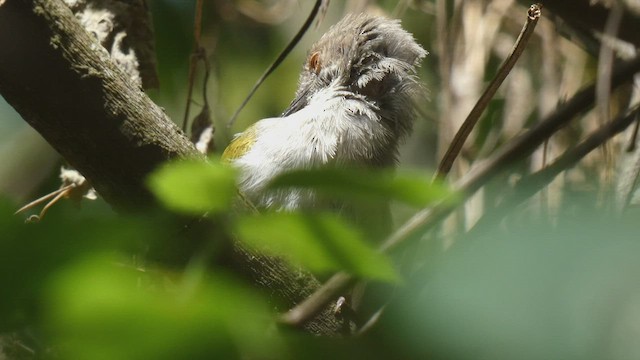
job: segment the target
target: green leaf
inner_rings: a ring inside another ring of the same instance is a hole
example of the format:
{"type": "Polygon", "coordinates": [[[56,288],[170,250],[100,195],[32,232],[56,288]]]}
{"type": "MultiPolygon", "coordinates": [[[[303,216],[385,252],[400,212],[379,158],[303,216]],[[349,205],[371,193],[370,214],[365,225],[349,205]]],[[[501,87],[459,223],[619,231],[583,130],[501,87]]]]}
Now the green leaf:
{"type": "Polygon", "coordinates": [[[254,249],[286,258],[296,264],[314,271],[321,272],[344,270],[358,276],[393,282],[400,279],[387,258],[366,244],[363,240],[361,234],[336,216],[329,214],[271,213],[259,216],[250,216],[237,219],[236,230],[241,240],[254,249]]]}
{"type": "Polygon", "coordinates": [[[39,312],[33,310],[38,309],[41,299],[42,288],[52,275],[77,259],[96,252],[114,252],[129,249],[143,249],[148,252],[150,239],[155,240],[170,232],[161,230],[157,222],[152,219],[142,219],[131,215],[119,218],[84,216],[79,214],[73,217],[61,216],[60,211],[52,211],[39,223],[24,224],[18,216],[14,216],[15,206],[8,209],[0,198],[0,253],[3,259],[0,263],[0,282],[3,294],[0,298],[0,332],[13,330],[37,321],[39,312]]]}
{"type": "Polygon", "coordinates": [[[230,167],[219,162],[183,161],[167,164],[154,172],[147,181],[152,191],[164,204],[168,208],[173,210],[187,213],[198,214],[205,212],[222,212],[229,209],[232,201],[237,195],[235,181],[235,171],[230,167]]]}
{"type": "Polygon", "coordinates": [[[420,174],[407,172],[375,171],[359,169],[320,169],[318,170],[303,170],[286,173],[276,178],[269,186],[274,189],[293,187],[302,188],[311,188],[323,195],[355,199],[391,199],[415,206],[422,207],[443,199],[454,198],[452,190],[441,183],[437,182],[432,183],[430,177],[420,174]]]}
{"type": "Polygon", "coordinates": [[[45,309],[46,329],[62,359],[200,359],[211,358],[213,353],[220,358],[254,358],[259,357],[280,358],[272,353],[277,350],[279,340],[270,329],[274,324],[266,303],[260,296],[230,279],[217,274],[212,278],[199,269],[195,275],[187,273],[183,279],[150,269],[143,271],[127,265],[127,260],[103,255],[95,255],[78,262],[59,274],[50,282],[47,305],[45,309]]]}

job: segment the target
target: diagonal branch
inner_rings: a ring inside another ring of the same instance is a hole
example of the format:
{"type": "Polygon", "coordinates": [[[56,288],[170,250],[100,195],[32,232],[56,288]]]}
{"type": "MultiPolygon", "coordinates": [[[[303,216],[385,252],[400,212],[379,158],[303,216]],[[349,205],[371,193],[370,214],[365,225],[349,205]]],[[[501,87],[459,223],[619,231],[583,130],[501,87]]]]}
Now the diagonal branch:
{"type": "Polygon", "coordinates": [[[492,210],[487,216],[482,218],[474,227],[471,231],[476,231],[487,223],[507,216],[515,207],[534,195],[557,177],[562,172],[574,166],[583,158],[599,146],[603,145],[614,136],[625,130],[636,120],[640,110],[640,106],[637,106],[626,113],[608,122],[593,132],[584,140],[575,147],[567,151],[548,166],[534,173],[527,176],[520,180],[498,207],[492,210]]]}
{"type": "Polygon", "coordinates": [[[282,62],[299,42],[310,27],[317,16],[326,10],[329,0],[316,0],[316,1],[310,13],[305,22],[296,34],[274,61],[261,76],[256,82],[246,97],[227,123],[227,128],[231,128],[231,127],[242,110],[248,103],[260,86],[266,79],[282,62]]]}
{"type": "Polygon", "coordinates": [[[95,39],[84,30],[67,7],[60,1],[6,0],[0,7],[0,71],[0,93],[19,113],[33,127],[73,166],[81,171],[107,201],[118,209],[145,206],[154,201],[144,185],[145,176],[156,166],[167,159],[199,156],[194,147],[160,109],[136,86],[123,73],[110,59],[108,54],[95,39]]]}
{"type": "Polygon", "coordinates": [[[450,171],[455,160],[458,156],[465,142],[498,89],[511,71],[524,50],[534,30],[541,15],[541,4],[533,4],[528,10],[527,19],[520,33],[510,54],[498,70],[497,74],[492,80],[483,93],[478,101],[462,124],[451,142],[438,167],[435,177],[444,179],[450,171]]]}
{"type": "MultiPolygon", "coordinates": [[[[194,157],[200,159],[205,159],[179,129],[112,61],[100,44],[84,30],[61,0],[0,0],[0,93],[21,115],[34,128],[72,165],[88,179],[107,202],[119,210],[152,206],[155,201],[145,185],[146,176],[156,167],[169,159],[194,157]]],[[[285,263],[276,259],[260,256],[234,244],[227,266],[250,279],[268,292],[285,307],[291,307],[318,288],[318,281],[308,273],[292,269],[285,263]]],[[[328,310],[306,330],[320,334],[337,334],[341,326],[328,310]]],[[[186,234],[180,245],[188,252],[194,244],[188,244],[186,234]]],[[[189,230],[188,236],[199,236],[195,223],[189,230]]]]}

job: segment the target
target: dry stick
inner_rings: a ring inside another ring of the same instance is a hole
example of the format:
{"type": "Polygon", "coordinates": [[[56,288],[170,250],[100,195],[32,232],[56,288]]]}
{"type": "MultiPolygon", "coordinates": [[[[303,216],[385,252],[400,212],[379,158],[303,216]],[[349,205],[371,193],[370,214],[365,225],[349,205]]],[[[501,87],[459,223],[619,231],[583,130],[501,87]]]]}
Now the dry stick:
{"type": "Polygon", "coordinates": [[[259,87],[271,73],[275,70],[298,43],[302,37],[306,32],[319,12],[321,7],[328,0],[317,0],[311,12],[299,31],[275,60],[260,77],[244,100],[227,123],[227,129],[232,126],[240,112],[246,105],[259,87]]]}
{"type": "Polygon", "coordinates": [[[15,215],[21,212],[31,208],[53,197],[55,197],[62,193],[63,193],[75,186],[75,184],[70,184],[68,185],[60,188],[29,203],[25,205],[16,211],[14,214],[15,215]]]}
{"type": "Polygon", "coordinates": [[[515,187],[503,202],[490,213],[489,217],[485,217],[478,222],[470,232],[476,232],[490,222],[505,217],[513,208],[534,195],[553,180],[560,173],[572,167],[593,150],[605,143],[614,136],[623,131],[635,121],[640,111],[640,104],[624,114],[609,122],[594,131],[584,140],[575,147],[567,151],[548,166],[536,172],[525,177],[518,182],[515,187]]]}
{"type": "MultiPolygon", "coordinates": [[[[611,43],[616,36],[619,30],[624,12],[623,6],[617,0],[613,5],[606,22],[598,58],[598,65],[596,85],[596,113],[599,126],[609,122],[610,112],[610,100],[611,92],[608,83],[609,83],[614,62],[614,52],[611,43]]],[[[606,184],[610,182],[613,175],[610,165],[613,161],[612,157],[613,155],[608,143],[604,143],[601,149],[605,164],[604,171],[601,176],[601,181],[606,184]]],[[[602,191],[599,195],[603,196],[602,191]]]]}
{"type": "Polygon", "coordinates": [[[440,57],[438,64],[438,70],[441,79],[446,79],[450,81],[442,81],[440,89],[441,98],[438,117],[439,121],[438,128],[443,129],[444,124],[449,124],[452,111],[452,102],[451,79],[452,63],[451,59],[453,51],[449,45],[450,40],[457,36],[449,29],[456,28],[450,25],[447,9],[447,0],[436,0],[435,6],[436,8],[436,48],[440,57]]]}
{"type": "Polygon", "coordinates": [[[638,133],[640,129],[640,117],[636,115],[636,119],[633,131],[628,144],[625,150],[625,151],[629,153],[634,151],[636,147],[637,137],[638,139],[638,133]]]}
{"type": "MultiPolygon", "coordinates": [[[[586,111],[593,106],[595,99],[595,86],[591,85],[579,92],[542,121],[521,136],[514,139],[501,148],[493,155],[477,165],[463,178],[455,183],[453,187],[463,196],[467,198],[503,169],[519,160],[528,156],[550,136],[566,125],[577,115],[586,111]]],[[[308,298],[280,317],[280,322],[286,325],[297,327],[303,326],[307,321],[312,319],[333,299],[353,282],[355,278],[348,274],[342,272],[335,275],[319,288],[308,298]]],[[[430,208],[424,209],[416,214],[405,223],[385,241],[379,250],[383,252],[389,252],[406,243],[412,236],[430,229],[454,210],[455,206],[448,198],[430,208]]],[[[611,84],[612,90],[632,79],[634,74],[640,71],[640,56],[632,61],[621,64],[612,77],[611,84]]]]}
{"type": "Polygon", "coordinates": [[[40,213],[38,217],[41,221],[42,220],[44,216],[50,207],[51,207],[61,199],[66,196],[70,193],[72,189],[76,187],[74,183],[69,186],[65,187],[64,191],[60,192],[50,201],[44,206],[40,213]]]}
{"type": "MultiPolygon", "coordinates": [[[[640,172],[640,159],[637,153],[636,145],[638,134],[640,127],[640,116],[637,112],[634,120],[634,124],[629,141],[624,150],[627,153],[623,155],[622,163],[626,166],[622,166],[618,175],[616,191],[616,195],[618,204],[618,209],[620,212],[624,212],[633,199],[640,172]]],[[[638,103],[638,100],[633,103],[638,103]]]]}
{"type": "Polygon", "coordinates": [[[188,90],[186,106],[182,125],[182,129],[186,134],[191,103],[196,71],[196,66],[202,52],[200,40],[201,38],[202,9],[203,5],[203,0],[197,0],[194,23],[194,50],[190,58],[190,63],[188,77],[188,90]]]}
{"type": "Polygon", "coordinates": [[[609,101],[611,93],[608,84],[613,66],[614,58],[614,52],[610,42],[617,36],[624,12],[623,6],[615,1],[607,20],[600,48],[598,60],[598,73],[596,89],[596,107],[598,110],[599,119],[601,125],[609,121],[609,101]]]}
{"type": "Polygon", "coordinates": [[[355,277],[344,272],[340,272],[334,275],[311,295],[301,303],[296,306],[280,317],[280,322],[288,326],[300,327],[320,313],[329,302],[335,298],[337,294],[341,293],[355,281],[355,277]]]}
{"type": "Polygon", "coordinates": [[[479,119],[498,89],[512,69],[525,48],[530,38],[541,15],[542,4],[532,4],[528,10],[527,16],[527,20],[522,29],[510,54],[499,69],[497,74],[490,83],[455,135],[438,167],[436,174],[436,178],[444,178],[448,175],[455,160],[458,156],[466,140],[477,123],[479,119]]]}

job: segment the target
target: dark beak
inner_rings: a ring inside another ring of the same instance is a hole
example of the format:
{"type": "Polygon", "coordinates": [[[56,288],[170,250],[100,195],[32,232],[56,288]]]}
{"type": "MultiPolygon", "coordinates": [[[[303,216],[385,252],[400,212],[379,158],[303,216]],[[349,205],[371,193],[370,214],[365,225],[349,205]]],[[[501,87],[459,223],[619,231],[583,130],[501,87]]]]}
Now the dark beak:
{"type": "Polygon", "coordinates": [[[281,116],[287,116],[297,112],[307,106],[308,102],[308,95],[310,91],[310,87],[306,87],[303,91],[298,93],[296,97],[284,111],[281,116]]]}

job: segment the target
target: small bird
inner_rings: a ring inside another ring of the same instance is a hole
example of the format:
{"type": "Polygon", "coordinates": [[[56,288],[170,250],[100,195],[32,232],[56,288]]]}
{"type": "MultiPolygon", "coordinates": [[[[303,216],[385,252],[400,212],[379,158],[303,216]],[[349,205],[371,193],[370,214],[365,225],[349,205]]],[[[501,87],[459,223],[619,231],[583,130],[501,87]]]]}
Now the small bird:
{"type": "Polygon", "coordinates": [[[416,116],[414,99],[422,88],[416,75],[416,68],[427,53],[415,40],[412,35],[401,28],[399,21],[365,14],[347,16],[329,29],[311,49],[301,72],[295,98],[281,116],[260,120],[243,132],[237,135],[223,153],[223,158],[240,170],[239,191],[257,207],[278,210],[314,209],[316,197],[313,191],[296,189],[278,190],[265,190],[269,183],[277,176],[288,171],[329,167],[344,168],[381,168],[393,166],[396,161],[399,143],[409,134],[416,116]]]}

